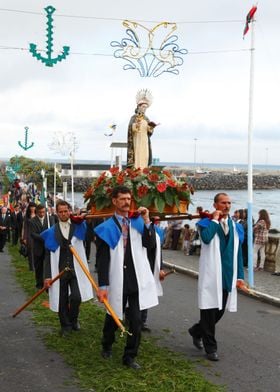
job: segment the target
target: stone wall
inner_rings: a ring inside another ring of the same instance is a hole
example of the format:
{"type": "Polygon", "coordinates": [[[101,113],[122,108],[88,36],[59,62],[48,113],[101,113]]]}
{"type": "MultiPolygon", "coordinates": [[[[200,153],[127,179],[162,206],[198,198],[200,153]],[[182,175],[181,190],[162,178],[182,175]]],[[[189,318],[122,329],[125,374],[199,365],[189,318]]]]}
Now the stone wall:
{"type": "MultiPolygon", "coordinates": [[[[214,172],[206,175],[188,176],[185,177],[187,182],[192,185],[193,185],[195,190],[215,190],[219,189],[226,190],[236,190],[247,189],[248,184],[247,181],[247,174],[231,174],[219,172],[214,172]]],[[[280,175],[259,174],[253,176],[253,189],[280,189],[280,175]]],[[[75,177],[75,192],[85,192],[88,187],[92,184],[93,180],[92,178],[83,178],[75,177]]],[[[65,177],[61,179],[62,182],[67,181],[69,188],[71,185],[71,177],[65,177]]]]}
{"type": "MultiPolygon", "coordinates": [[[[248,185],[248,179],[246,174],[237,174],[215,173],[210,174],[201,176],[202,177],[187,177],[187,182],[193,185],[194,189],[199,190],[215,190],[219,189],[226,190],[238,190],[247,189],[248,185]]],[[[280,175],[254,175],[253,178],[253,189],[280,189],[280,175]]]]}

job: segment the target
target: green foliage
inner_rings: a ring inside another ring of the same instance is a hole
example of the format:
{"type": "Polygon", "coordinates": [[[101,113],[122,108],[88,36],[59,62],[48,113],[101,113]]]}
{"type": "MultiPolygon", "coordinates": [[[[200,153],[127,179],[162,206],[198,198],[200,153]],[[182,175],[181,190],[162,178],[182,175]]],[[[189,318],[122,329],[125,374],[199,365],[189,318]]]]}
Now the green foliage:
{"type": "MultiPolygon", "coordinates": [[[[44,169],[48,180],[48,188],[53,186],[54,168],[53,164],[50,164],[43,161],[38,161],[22,156],[15,156],[9,159],[12,166],[17,164],[19,167],[19,173],[18,173],[21,177],[26,183],[31,182],[38,184],[42,184],[42,179],[41,170],[44,169]]],[[[57,184],[59,185],[61,181],[57,175],[57,184]]]]}
{"type": "Polygon", "coordinates": [[[148,208],[155,205],[158,212],[162,213],[166,205],[179,207],[179,200],[190,201],[190,195],[193,191],[192,187],[189,187],[187,183],[177,179],[168,171],[157,168],[132,169],[128,168],[121,171],[117,168],[113,167],[108,171],[103,173],[93,182],[92,186],[88,189],[84,195],[85,202],[90,201],[90,204],[95,206],[98,211],[103,208],[111,205],[111,195],[112,191],[116,186],[121,185],[125,186],[131,190],[133,198],[137,206],[142,205],[148,208]]]}
{"type": "MultiPolygon", "coordinates": [[[[48,297],[44,293],[34,301],[26,310],[32,311],[33,319],[41,336],[48,348],[61,354],[64,359],[74,370],[76,380],[70,380],[71,383],[76,382],[78,386],[88,391],[103,392],[125,392],[129,391],[140,392],[222,392],[225,388],[211,384],[203,376],[196,371],[192,362],[186,359],[181,355],[160,347],[160,338],[142,337],[138,360],[142,367],[141,371],[136,371],[125,368],[121,362],[125,339],[116,334],[117,338],[113,348],[113,357],[109,360],[103,360],[100,355],[101,347],[100,343],[105,312],[102,306],[96,302],[88,302],[81,305],[80,315],[81,331],[72,333],[69,338],[60,338],[59,333],[59,322],[57,314],[42,306],[42,302],[48,297]]],[[[27,293],[28,298],[34,294],[34,277],[33,272],[28,271],[26,259],[20,256],[16,247],[10,247],[10,252],[16,272],[16,278],[27,293]]]]}

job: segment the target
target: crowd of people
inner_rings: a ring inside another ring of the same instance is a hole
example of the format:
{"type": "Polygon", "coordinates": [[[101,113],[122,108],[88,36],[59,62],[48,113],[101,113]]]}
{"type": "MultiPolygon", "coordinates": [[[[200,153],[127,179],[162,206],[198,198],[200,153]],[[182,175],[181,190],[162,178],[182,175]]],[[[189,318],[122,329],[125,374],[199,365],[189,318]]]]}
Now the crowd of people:
{"type": "MultiPolygon", "coordinates": [[[[218,193],[214,199],[214,212],[202,216],[202,207],[197,207],[197,214],[192,217],[196,223],[194,228],[180,220],[168,221],[166,227],[161,227],[159,217],[150,218],[148,209],[140,206],[135,216],[130,216],[131,191],[127,187],[119,186],[112,191],[112,203],[116,211],[111,218],[97,221],[84,219],[85,214],[80,210],[73,211],[67,201],[59,200],[56,204],[56,212],[52,208],[31,200],[21,203],[20,199],[15,201],[14,207],[2,206],[0,213],[0,249],[2,253],[7,240],[17,247],[20,243],[21,252],[27,258],[29,269],[34,271],[35,288],[48,290],[50,309],[58,313],[61,336],[67,337],[71,332],[80,330],[79,315],[80,304],[93,298],[93,288],[83,269],[89,270],[88,264],[90,257],[91,242],[95,239],[96,245],[96,269],[99,287],[97,297],[100,302],[110,302],[119,319],[125,319],[129,332],[123,354],[122,364],[133,369],[141,368],[136,359],[141,339],[141,331],[145,329],[148,309],[159,304],[158,297],[163,294],[161,283],[165,276],[162,264],[162,249],[182,250],[187,257],[198,249],[200,254],[198,292],[200,319],[189,330],[194,346],[201,351],[204,347],[207,358],[212,361],[219,360],[215,335],[215,326],[224,314],[225,309],[236,312],[236,286],[238,281],[243,281],[244,277],[243,268],[246,263],[246,210],[238,210],[230,217],[231,200],[226,193],[218,193]],[[72,248],[77,250],[80,261],[73,255],[72,248]]],[[[254,225],[254,263],[256,271],[262,271],[264,266],[265,250],[270,226],[269,213],[265,210],[260,210],[258,219],[254,225]]],[[[115,333],[118,327],[109,311],[105,317],[101,347],[101,356],[107,360],[112,356],[115,333]]]]}

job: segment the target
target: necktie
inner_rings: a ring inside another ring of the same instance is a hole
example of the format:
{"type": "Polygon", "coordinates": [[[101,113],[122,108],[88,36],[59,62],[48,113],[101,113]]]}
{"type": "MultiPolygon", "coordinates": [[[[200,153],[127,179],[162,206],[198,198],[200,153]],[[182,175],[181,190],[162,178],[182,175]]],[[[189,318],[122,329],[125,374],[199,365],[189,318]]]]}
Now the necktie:
{"type": "Polygon", "coordinates": [[[123,218],[122,221],[122,229],[123,241],[124,251],[125,253],[127,243],[128,235],[128,224],[127,219],[123,218]]]}
{"type": "Polygon", "coordinates": [[[223,230],[226,236],[228,234],[229,230],[229,228],[227,223],[224,219],[220,222],[222,223],[223,230]]]}

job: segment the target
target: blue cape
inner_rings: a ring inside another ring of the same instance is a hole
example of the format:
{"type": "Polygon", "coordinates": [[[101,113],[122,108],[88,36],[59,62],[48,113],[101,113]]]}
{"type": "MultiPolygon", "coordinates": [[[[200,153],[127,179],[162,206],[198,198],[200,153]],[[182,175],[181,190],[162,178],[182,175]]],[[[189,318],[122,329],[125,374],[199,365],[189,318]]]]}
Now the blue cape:
{"type": "MultiPolygon", "coordinates": [[[[240,242],[243,243],[244,239],[244,230],[243,226],[239,223],[235,223],[236,227],[236,228],[240,242]]],[[[202,218],[197,224],[198,226],[203,227],[208,227],[211,221],[209,218],[202,218]]]]}
{"type": "MultiPolygon", "coordinates": [[[[106,242],[108,246],[112,249],[114,249],[117,245],[120,239],[122,233],[119,227],[114,220],[113,217],[112,217],[107,220],[95,228],[94,231],[102,240],[106,242]]],[[[139,217],[130,219],[131,225],[135,230],[136,230],[142,235],[144,231],[144,223],[143,219],[140,215],[139,217]]]]}
{"type": "MultiPolygon", "coordinates": [[[[49,251],[54,252],[58,249],[59,245],[56,239],[55,234],[55,229],[56,225],[55,225],[50,228],[42,232],[40,235],[44,240],[45,242],[45,246],[49,251]]],[[[74,236],[80,240],[84,240],[87,228],[85,222],[80,223],[82,224],[74,224],[74,231],[73,236],[74,236]]]]}

